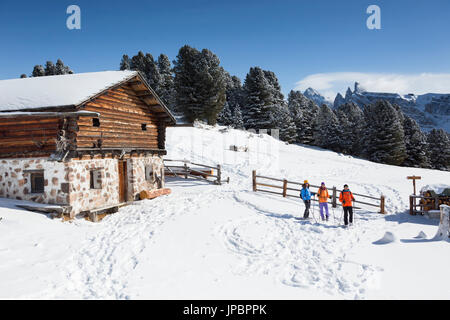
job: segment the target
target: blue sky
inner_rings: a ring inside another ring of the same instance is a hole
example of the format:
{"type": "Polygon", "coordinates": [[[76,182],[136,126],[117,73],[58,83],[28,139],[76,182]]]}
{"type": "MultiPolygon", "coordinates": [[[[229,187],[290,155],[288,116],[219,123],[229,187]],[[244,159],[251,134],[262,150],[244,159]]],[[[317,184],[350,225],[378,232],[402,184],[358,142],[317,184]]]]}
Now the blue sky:
{"type": "Polygon", "coordinates": [[[165,52],[172,61],[182,45],[188,44],[199,49],[208,48],[219,56],[225,69],[243,80],[250,66],[259,66],[277,73],[284,92],[314,84],[319,91],[332,95],[355,80],[361,80],[368,90],[381,90],[391,83],[393,91],[443,91],[447,85],[450,93],[450,41],[448,41],[450,28],[450,0],[408,1],[403,0],[387,1],[327,1],[323,0],[309,1],[224,0],[155,1],[80,1],[16,1],[2,0],[0,4],[0,79],[17,78],[23,73],[30,74],[34,65],[60,58],[76,72],[86,72],[118,69],[122,54],[134,55],[138,51],[150,52],[155,56],[165,52]],[[76,3],[81,9],[82,30],[68,30],[66,26],[66,7],[76,3]],[[381,9],[382,30],[370,30],[366,27],[367,7],[376,3],[381,9]],[[424,72],[432,77],[420,78],[424,72]],[[361,74],[361,79],[352,78],[361,74]]]}

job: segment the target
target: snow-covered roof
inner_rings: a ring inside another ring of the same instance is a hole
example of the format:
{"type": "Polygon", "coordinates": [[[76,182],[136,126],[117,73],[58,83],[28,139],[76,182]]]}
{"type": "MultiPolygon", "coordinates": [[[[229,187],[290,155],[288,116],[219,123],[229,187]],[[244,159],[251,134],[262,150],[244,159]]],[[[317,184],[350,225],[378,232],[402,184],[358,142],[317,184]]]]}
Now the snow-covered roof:
{"type": "Polygon", "coordinates": [[[22,112],[18,111],[10,112],[0,112],[0,118],[13,118],[22,116],[25,117],[53,117],[51,116],[58,117],[67,117],[74,116],[72,117],[81,116],[91,116],[96,117],[100,116],[100,113],[96,112],[81,110],[82,111],[64,112],[22,112]]]}
{"type": "Polygon", "coordinates": [[[50,107],[58,107],[78,105],[95,95],[117,84],[132,78],[138,74],[136,71],[106,71],[102,72],[84,73],[66,75],[50,76],[19,79],[4,80],[0,80],[0,112],[7,111],[13,111],[27,109],[34,109],[50,107]]]}

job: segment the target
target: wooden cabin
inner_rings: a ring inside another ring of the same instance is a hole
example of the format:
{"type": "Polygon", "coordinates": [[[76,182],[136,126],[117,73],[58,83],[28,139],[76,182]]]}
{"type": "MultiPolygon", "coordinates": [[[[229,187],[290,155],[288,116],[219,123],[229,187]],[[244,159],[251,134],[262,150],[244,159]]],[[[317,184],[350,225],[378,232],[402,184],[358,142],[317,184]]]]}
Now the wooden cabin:
{"type": "Polygon", "coordinates": [[[0,197],[31,201],[60,206],[69,216],[116,207],[124,203],[138,199],[142,193],[152,197],[164,192],[164,167],[162,158],[165,154],[165,128],[176,124],[175,118],[138,72],[130,71],[107,71],[101,72],[7,80],[0,81],[0,197]]]}

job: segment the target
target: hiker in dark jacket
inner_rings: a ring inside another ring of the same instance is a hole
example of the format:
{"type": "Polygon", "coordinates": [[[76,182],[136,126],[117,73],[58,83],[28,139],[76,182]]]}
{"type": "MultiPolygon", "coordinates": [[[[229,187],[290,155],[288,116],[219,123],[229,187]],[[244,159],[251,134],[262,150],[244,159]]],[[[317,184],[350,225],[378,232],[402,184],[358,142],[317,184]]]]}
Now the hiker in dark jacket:
{"type": "Polygon", "coordinates": [[[311,197],[314,196],[314,192],[313,194],[309,189],[309,185],[308,180],[305,180],[303,186],[302,184],[302,189],[300,195],[301,199],[304,201],[305,207],[304,215],[304,219],[308,219],[309,217],[309,212],[311,204],[311,197]]]}

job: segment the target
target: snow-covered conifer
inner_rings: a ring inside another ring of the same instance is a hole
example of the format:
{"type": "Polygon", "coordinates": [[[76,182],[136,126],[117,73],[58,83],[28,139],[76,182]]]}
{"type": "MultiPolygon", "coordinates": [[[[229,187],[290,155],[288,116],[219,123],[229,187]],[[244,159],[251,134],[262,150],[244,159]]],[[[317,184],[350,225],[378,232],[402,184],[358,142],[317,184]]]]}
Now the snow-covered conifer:
{"type": "Polygon", "coordinates": [[[45,76],[45,70],[43,66],[41,65],[36,65],[36,67],[35,65],[32,73],[32,77],[38,77],[45,76]]]}
{"type": "Polygon", "coordinates": [[[340,128],[337,116],[335,114],[327,105],[323,104],[320,108],[319,112],[315,120],[315,126],[313,132],[314,144],[323,148],[329,149],[335,151],[340,151],[340,136],[341,138],[340,128]]]}
{"type": "Polygon", "coordinates": [[[403,125],[405,136],[406,158],[403,164],[405,166],[426,168],[430,167],[427,152],[428,148],[427,137],[425,133],[423,133],[418,124],[415,120],[405,115],[403,125]]]}
{"type": "Polygon", "coordinates": [[[131,70],[131,61],[128,55],[124,54],[126,55],[123,55],[120,65],[120,70],[131,70]]]}
{"type": "Polygon", "coordinates": [[[450,141],[446,132],[442,129],[434,129],[429,132],[427,140],[428,142],[428,152],[429,160],[431,164],[432,168],[440,170],[450,170],[450,141]]]}
{"type": "Polygon", "coordinates": [[[383,100],[379,100],[374,104],[366,106],[364,113],[367,125],[364,139],[365,147],[365,153],[369,160],[377,162],[395,165],[401,165],[406,157],[406,148],[404,138],[404,133],[402,120],[399,115],[398,110],[387,101],[383,100]]]}

